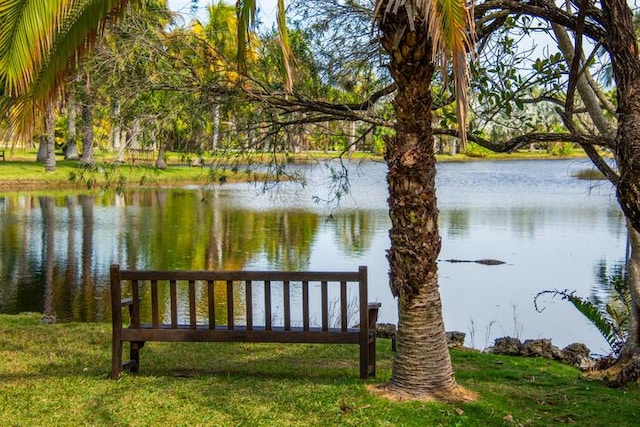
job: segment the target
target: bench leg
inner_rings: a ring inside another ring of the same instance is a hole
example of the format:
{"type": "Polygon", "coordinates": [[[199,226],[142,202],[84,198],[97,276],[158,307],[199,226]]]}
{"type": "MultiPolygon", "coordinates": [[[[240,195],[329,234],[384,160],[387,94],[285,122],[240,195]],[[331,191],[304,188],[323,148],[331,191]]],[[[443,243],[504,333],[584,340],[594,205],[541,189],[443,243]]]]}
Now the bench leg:
{"type": "Polygon", "coordinates": [[[119,378],[122,371],[122,341],[113,339],[112,344],[112,359],[111,378],[115,380],[119,378]]]}
{"type": "Polygon", "coordinates": [[[130,343],[130,361],[126,364],[127,368],[130,372],[137,373],[140,367],[140,350],[144,347],[145,341],[134,341],[130,343]]]}
{"type": "Polygon", "coordinates": [[[377,335],[376,331],[369,331],[370,336],[368,346],[368,364],[367,368],[368,376],[372,378],[376,378],[376,337],[377,335]]]}
{"type": "Polygon", "coordinates": [[[369,378],[369,351],[367,343],[362,343],[361,341],[360,346],[360,378],[365,379],[369,378]]]}

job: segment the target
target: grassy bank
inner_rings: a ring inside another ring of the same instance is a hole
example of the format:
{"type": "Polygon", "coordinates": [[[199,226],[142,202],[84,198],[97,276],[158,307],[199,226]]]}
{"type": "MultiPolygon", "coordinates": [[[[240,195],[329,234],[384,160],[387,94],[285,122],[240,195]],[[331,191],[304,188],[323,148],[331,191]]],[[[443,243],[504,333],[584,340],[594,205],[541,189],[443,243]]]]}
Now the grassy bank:
{"type": "Polygon", "coordinates": [[[57,161],[55,172],[44,172],[44,164],[33,161],[23,160],[9,160],[0,163],[0,190],[6,191],[44,188],[49,189],[77,189],[114,188],[121,184],[125,187],[150,186],[168,186],[184,184],[215,184],[221,182],[247,181],[256,178],[256,174],[250,175],[243,170],[219,169],[214,171],[208,168],[192,167],[181,164],[170,164],[168,168],[164,170],[157,169],[151,165],[138,165],[124,164],[117,167],[108,164],[104,165],[98,164],[94,170],[88,170],[79,166],[79,162],[61,160],[57,161]]]}
{"type": "Polygon", "coordinates": [[[106,324],[40,324],[38,314],[0,315],[0,425],[323,425],[424,426],[446,425],[479,426],[509,425],[544,426],[568,423],[587,426],[635,426],[640,413],[638,386],[625,390],[611,390],[598,382],[582,379],[579,372],[573,368],[545,360],[517,358],[461,351],[451,352],[457,378],[462,385],[480,394],[478,402],[462,404],[413,402],[393,403],[369,394],[364,385],[389,379],[392,356],[389,340],[379,340],[378,379],[365,382],[358,379],[358,352],[356,346],[325,345],[171,344],[149,343],[142,351],[142,374],[126,375],[118,382],[107,379],[110,362],[110,326],[106,324]]]}

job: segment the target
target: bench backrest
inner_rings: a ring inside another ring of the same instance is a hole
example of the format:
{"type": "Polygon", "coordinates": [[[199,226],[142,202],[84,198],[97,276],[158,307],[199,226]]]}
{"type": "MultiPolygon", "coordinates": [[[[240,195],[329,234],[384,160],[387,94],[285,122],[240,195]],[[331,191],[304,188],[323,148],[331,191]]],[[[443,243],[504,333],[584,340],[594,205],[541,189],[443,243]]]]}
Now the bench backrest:
{"type": "Polygon", "coordinates": [[[350,322],[368,326],[367,293],[367,267],[361,266],[356,272],[294,272],[272,271],[169,271],[121,270],[118,265],[111,265],[111,295],[114,326],[122,324],[121,302],[124,296],[130,298],[131,327],[136,328],[142,327],[175,329],[179,328],[221,330],[233,330],[237,327],[251,331],[255,329],[270,330],[277,328],[284,331],[295,329],[305,331],[315,330],[328,331],[356,332],[350,322]],[[357,308],[358,318],[348,319],[357,308]],[[261,313],[253,313],[257,308],[261,313]]]}

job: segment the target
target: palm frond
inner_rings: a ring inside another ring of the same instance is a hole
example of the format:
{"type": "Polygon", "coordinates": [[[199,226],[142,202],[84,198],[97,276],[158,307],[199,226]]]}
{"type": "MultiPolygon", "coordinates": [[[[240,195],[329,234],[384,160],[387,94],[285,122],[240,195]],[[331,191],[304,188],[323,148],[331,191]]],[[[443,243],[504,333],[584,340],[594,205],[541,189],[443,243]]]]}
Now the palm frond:
{"type": "Polygon", "coordinates": [[[0,3],[0,76],[8,96],[12,98],[3,109],[8,115],[12,133],[20,137],[29,137],[34,124],[38,122],[45,108],[56,96],[64,79],[76,65],[79,58],[90,49],[99,30],[103,28],[107,20],[122,11],[128,0],[49,0],[45,2],[30,0],[5,0],[0,3]]]}
{"type": "Polygon", "coordinates": [[[255,0],[239,0],[237,3],[237,38],[238,42],[237,57],[236,61],[238,68],[241,72],[246,72],[246,58],[248,45],[249,33],[255,24],[256,2],[255,0]]]}
{"type": "Polygon", "coordinates": [[[595,326],[610,346],[615,353],[621,349],[625,339],[623,323],[616,323],[623,319],[613,316],[614,310],[609,304],[603,309],[589,300],[581,298],[575,295],[575,291],[571,292],[567,290],[562,291],[556,290],[546,290],[538,293],[534,298],[534,304],[537,311],[542,312],[544,308],[540,309],[538,305],[538,298],[544,295],[550,294],[552,298],[556,296],[560,296],[564,300],[571,302],[573,306],[595,326]]]}
{"type": "Polygon", "coordinates": [[[452,67],[457,105],[460,138],[466,143],[466,119],[468,108],[468,93],[470,74],[469,61],[466,55],[473,51],[475,43],[473,36],[475,33],[472,12],[472,6],[468,6],[466,0],[376,0],[374,15],[383,17],[387,14],[407,13],[410,31],[415,31],[418,20],[422,22],[433,44],[433,62],[439,62],[445,65],[451,63],[452,67]]]}
{"type": "Polygon", "coordinates": [[[45,2],[41,2],[30,0],[7,0],[0,3],[0,75],[4,83],[7,95],[12,96],[24,93],[37,74],[41,63],[46,59],[54,43],[55,34],[61,26],[62,21],[77,0],[52,0],[45,2]]]}
{"type": "Polygon", "coordinates": [[[615,349],[619,342],[619,338],[615,331],[615,325],[604,316],[598,307],[587,300],[578,297],[574,295],[567,295],[566,299],[570,301],[578,310],[584,316],[595,326],[611,347],[615,349]]]}
{"type": "Polygon", "coordinates": [[[286,13],[284,0],[278,0],[277,19],[277,26],[280,39],[280,45],[282,53],[284,80],[284,86],[287,93],[292,93],[293,89],[292,72],[291,64],[292,60],[292,52],[290,44],[286,22],[286,13]]]}

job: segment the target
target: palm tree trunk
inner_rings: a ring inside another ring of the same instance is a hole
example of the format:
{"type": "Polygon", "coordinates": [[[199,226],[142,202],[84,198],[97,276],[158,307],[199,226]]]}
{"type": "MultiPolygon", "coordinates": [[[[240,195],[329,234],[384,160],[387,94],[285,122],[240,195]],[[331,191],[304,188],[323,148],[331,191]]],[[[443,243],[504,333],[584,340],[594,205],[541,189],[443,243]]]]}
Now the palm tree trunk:
{"type": "Polygon", "coordinates": [[[56,170],[55,147],[55,120],[53,104],[51,102],[46,106],[45,127],[45,139],[46,143],[45,150],[45,170],[48,172],[53,172],[56,170]]]}
{"type": "Polygon", "coordinates": [[[77,106],[76,104],[75,95],[72,88],[69,92],[69,95],[67,101],[67,109],[68,123],[67,127],[68,129],[67,144],[65,152],[65,160],[78,160],[79,158],[76,142],[77,142],[76,119],[76,110],[77,106]]]}
{"type": "Polygon", "coordinates": [[[88,71],[85,75],[86,80],[85,83],[85,91],[82,103],[82,133],[83,149],[81,158],[81,162],[86,165],[92,165],[94,161],[93,156],[94,135],[93,132],[93,107],[94,109],[90,77],[88,71]]]}
{"type": "Polygon", "coordinates": [[[437,259],[440,249],[437,202],[435,188],[436,167],[431,116],[431,82],[435,67],[431,59],[432,45],[423,26],[417,25],[415,32],[409,30],[406,14],[387,14],[384,19],[378,18],[378,24],[382,34],[382,43],[390,57],[389,69],[398,88],[394,104],[397,120],[395,137],[388,138],[385,159],[388,165],[389,211],[391,222],[390,238],[391,244],[388,254],[391,290],[398,301],[398,315],[397,348],[392,374],[387,390],[395,393],[417,397],[451,397],[457,389],[447,345],[438,286],[437,259]]]}

